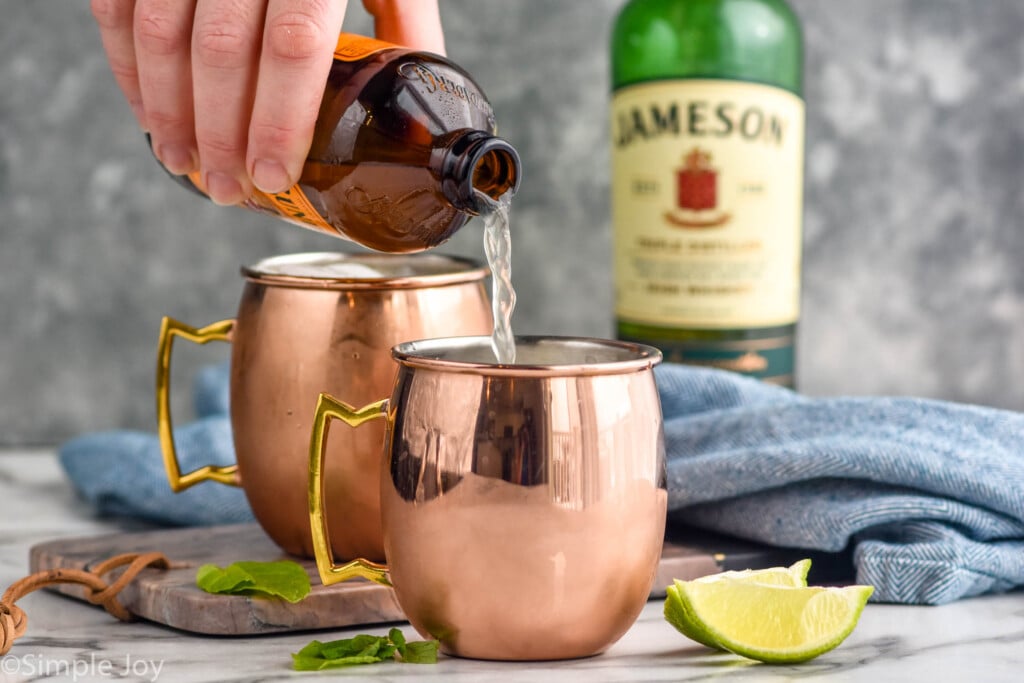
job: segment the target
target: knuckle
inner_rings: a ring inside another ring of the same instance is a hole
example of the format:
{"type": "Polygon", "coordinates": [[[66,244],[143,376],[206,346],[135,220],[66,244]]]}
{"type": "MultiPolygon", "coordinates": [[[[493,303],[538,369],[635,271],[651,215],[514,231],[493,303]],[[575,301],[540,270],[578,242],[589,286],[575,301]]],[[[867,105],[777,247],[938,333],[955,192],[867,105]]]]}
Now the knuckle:
{"type": "Polygon", "coordinates": [[[266,29],[266,48],[272,58],[287,62],[303,62],[315,57],[322,51],[327,35],[323,22],[314,12],[290,11],[269,19],[266,29]]]}
{"type": "Polygon", "coordinates": [[[259,145],[276,147],[281,146],[291,141],[297,136],[299,132],[297,127],[286,124],[266,122],[253,123],[251,134],[253,142],[259,145]]]}
{"type": "MultiPolygon", "coordinates": [[[[237,160],[244,157],[244,145],[228,136],[210,131],[197,131],[197,142],[200,149],[200,155],[205,163],[207,159],[225,162],[229,160],[237,160]]],[[[241,166],[240,162],[236,165],[241,166]]]]}
{"type": "Polygon", "coordinates": [[[174,21],[164,13],[154,8],[144,6],[137,12],[135,30],[137,43],[142,50],[156,55],[165,56],[184,51],[187,46],[187,39],[186,32],[181,28],[175,25],[174,21]]]}
{"type": "Polygon", "coordinates": [[[242,66],[248,61],[249,41],[231,21],[216,21],[197,27],[193,46],[195,57],[202,65],[215,68],[237,68],[242,66]]]}
{"type": "Polygon", "coordinates": [[[138,70],[135,64],[117,61],[112,60],[109,65],[112,74],[119,83],[132,84],[137,88],[139,76],[138,70]]]}
{"type": "Polygon", "coordinates": [[[99,26],[106,29],[117,28],[123,24],[127,24],[130,13],[126,10],[131,5],[121,0],[91,0],[90,7],[94,18],[99,26]]]}
{"type": "Polygon", "coordinates": [[[160,110],[147,109],[146,114],[147,124],[155,131],[168,132],[181,130],[185,128],[189,122],[186,117],[179,113],[160,110]]]}

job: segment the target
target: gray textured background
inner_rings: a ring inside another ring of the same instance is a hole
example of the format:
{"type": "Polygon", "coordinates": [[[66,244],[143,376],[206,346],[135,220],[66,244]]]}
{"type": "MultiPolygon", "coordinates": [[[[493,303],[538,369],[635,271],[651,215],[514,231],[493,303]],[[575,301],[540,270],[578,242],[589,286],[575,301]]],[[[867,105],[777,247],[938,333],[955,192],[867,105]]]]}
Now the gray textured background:
{"type": "MultiPolygon", "coordinates": [[[[806,195],[804,316],[800,334],[799,376],[803,390],[812,394],[912,394],[1024,409],[1024,91],[1024,0],[791,0],[804,21],[807,44],[808,149],[806,195]]],[[[54,443],[84,430],[154,427],[152,390],[156,332],[163,313],[197,324],[233,316],[241,289],[237,266],[275,253],[339,248],[337,241],[240,211],[205,204],[171,184],[152,160],[109,73],[86,1],[0,0],[0,337],[0,444],[54,443]]],[[[503,134],[522,151],[527,175],[514,211],[514,278],[519,291],[518,333],[612,334],[607,131],[607,36],[619,0],[441,0],[451,56],[474,74],[493,100],[503,134]]],[[[444,251],[482,257],[480,227],[470,224],[444,251]]],[[[367,27],[357,0],[352,0],[350,30],[367,27]]],[[[225,357],[198,348],[186,363],[225,357]]]]}

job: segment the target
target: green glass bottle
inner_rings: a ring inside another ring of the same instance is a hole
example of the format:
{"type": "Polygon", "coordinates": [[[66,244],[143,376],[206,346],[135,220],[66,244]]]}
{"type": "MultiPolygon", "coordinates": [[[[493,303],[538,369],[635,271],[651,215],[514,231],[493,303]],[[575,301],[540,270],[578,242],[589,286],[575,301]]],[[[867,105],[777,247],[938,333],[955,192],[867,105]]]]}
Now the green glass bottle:
{"type": "Polygon", "coordinates": [[[617,329],[620,338],[657,345],[669,361],[721,367],[792,387],[795,380],[795,332],[799,316],[804,135],[804,107],[802,97],[802,37],[798,19],[784,0],[629,0],[615,21],[612,38],[612,183],[617,329]]]}

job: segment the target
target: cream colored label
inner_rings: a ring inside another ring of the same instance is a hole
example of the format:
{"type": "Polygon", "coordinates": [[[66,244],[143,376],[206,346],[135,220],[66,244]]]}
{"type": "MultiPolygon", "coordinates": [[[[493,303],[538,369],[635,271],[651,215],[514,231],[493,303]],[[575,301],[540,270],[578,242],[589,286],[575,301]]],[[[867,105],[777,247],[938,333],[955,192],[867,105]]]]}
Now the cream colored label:
{"type": "Polygon", "coordinates": [[[672,80],[627,86],[615,92],[612,104],[612,189],[617,317],[640,324],[718,329],[773,326],[794,323],[799,316],[804,120],[804,104],[798,96],[779,88],[742,82],[707,80],[672,80]]]}

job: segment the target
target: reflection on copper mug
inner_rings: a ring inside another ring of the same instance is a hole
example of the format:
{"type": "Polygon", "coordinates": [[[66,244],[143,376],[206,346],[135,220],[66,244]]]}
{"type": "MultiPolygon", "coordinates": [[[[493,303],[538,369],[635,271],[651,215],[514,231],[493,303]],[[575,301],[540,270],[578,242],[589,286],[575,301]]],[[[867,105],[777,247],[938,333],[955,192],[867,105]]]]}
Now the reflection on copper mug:
{"type": "MultiPolygon", "coordinates": [[[[488,270],[470,261],[434,255],[401,256],[316,253],[273,257],[241,271],[246,280],[236,318],[197,330],[165,317],[160,337],[157,372],[158,426],[169,483],[178,492],[206,479],[243,487],[256,517],[269,536],[289,554],[313,556],[306,500],[309,438],[312,416],[320,392],[328,391],[360,401],[374,400],[391,389],[397,368],[390,351],[395,344],[416,338],[491,333],[492,317],[483,283],[488,270]],[[171,345],[176,336],[200,343],[216,340],[232,341],[230,405],[237,467],[207,467],[181,474],[174,446],[169,397],[171,345]]],[[[332,523],[332,543],[341,557],[384,558],[380,516],[379,483],[383,424],[337,436],[330,445],[331,472],[325,483],[330,499],[326,512],[332,523]]]]}
{"type": "Polygon", "coordinates": [[[329,396],[321,395],[310,441],[310,522],[319,572],[324,585],[359,576],[393,586],[401,608],[421,636],[436,638],[448,654],[484,659],[535,660],[581,657],[602,652],[630,628],[647,600],[661,553],[667,505],[664,446],[660,406],[652,369],[662,357],[653,347],[604,340],[545,337],[518,338],[516,365],[495,365],[487,337],[430,340],[399,344],[392,352],[400,367],[390,398],[355,409],[329,396]],[[380,417],[388,426],[381,477],[382,518],[387,565],[357,559],[341,567],[334,563],[324,502],[331,503],[323,480],[337,460],[324,456],[332,417],[356,427],[380,417]]]}

